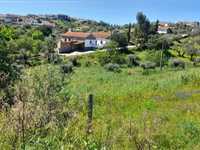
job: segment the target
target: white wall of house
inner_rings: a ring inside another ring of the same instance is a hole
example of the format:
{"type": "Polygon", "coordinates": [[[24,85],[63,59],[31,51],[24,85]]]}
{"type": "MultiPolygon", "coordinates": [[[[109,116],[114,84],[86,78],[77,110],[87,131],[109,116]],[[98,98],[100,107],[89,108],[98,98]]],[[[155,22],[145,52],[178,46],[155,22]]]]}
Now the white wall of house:
{"type": "Polygon", "coordinates": [[[157,33],[158,32],[160,34],[167,34],[167,29],[158,29],[157,33]]]}
{"type": "Polygon", "coordinates": [[[85,42],[85,48],[101,48],[105,47],[105,45],[110,41],[107,39],[86,39],[85,42]]]}

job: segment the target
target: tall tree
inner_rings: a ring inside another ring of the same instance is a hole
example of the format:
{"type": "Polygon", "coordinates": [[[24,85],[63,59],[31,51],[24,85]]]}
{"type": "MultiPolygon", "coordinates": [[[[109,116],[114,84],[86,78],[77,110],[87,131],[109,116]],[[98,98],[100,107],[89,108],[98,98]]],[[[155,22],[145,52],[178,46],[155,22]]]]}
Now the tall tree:
{"type": "Polygon", "coordinates": [[[132,24],[130,22],[129,24],[127,36],[128,43],[130,43],[131,35],[131,30],[132,24]]]}
{"type": "Polygon", "coordinates": [[[141,12],[138,12],[137,17],[136,15],[137,24],[135,30],[135,35],[137,47],[138,45],[141,49],[142,48],[145,46],[145,43],[148,39],[148,37],[150,29],[150,22],[146,16],[141,12]]]}

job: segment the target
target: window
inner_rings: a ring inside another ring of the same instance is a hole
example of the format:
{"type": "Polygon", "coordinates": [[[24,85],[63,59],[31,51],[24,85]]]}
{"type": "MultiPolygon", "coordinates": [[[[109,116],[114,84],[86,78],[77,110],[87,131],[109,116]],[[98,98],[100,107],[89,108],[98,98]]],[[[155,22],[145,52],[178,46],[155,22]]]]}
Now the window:
{"type": "Polygon", "coordinates": [[[92,44],[92,41],[90,39],[90,44],[92,44]]]}
{"type": "Polygon", "coordinates": [[[103,44],[103,41],[101,41],[101,44],[103,44]]]}

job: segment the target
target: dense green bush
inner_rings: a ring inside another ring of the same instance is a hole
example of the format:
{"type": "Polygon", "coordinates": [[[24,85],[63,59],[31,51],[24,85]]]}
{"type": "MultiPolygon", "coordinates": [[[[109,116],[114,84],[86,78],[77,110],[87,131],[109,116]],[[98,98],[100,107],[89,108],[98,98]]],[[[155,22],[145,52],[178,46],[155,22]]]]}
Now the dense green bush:
{"type": "Polygon", "coordinates": [[[98,56],[99,63],[103,66],[106,64],[111,63],[115,63],[121,65],[126,63],[126,59],[124,58],[123,54],[122,54],[119,52],[114,53],[116,52],[107,52],[103,54],[98,56]]]}
{"type": "Polygon", "coordinates": [[[110,63],[108,64],[106,64],[105,67],[106,70],[114,72],[120,72],[120,66],[118,64],[114,64],[110,63]]]}
{"type": "Polygon", "coordinates": [[[126,63],[126,61],[123,55],[119,50],[118,47],[118,43],[117,43],[113,41],[109,42],[111,43],[108,43],[106,47],[107,49],[106,53],[105,53],[99,57],[99,61],[101,65],[104,65],[108,63],[124,64],[126,63]]]}
{"type": "Polygon", "coordinates": [[[151,69],[155,69],[156,68],[156,64],[153,62],[144,62],[146,63],[141,63],[140,66],[145,70],[151,69]]]}
{"type": "Polygon", "coordinates": [[[80,62],[79,64],[78,59],[77,57],[72,57],[68,60],[72,63],[72,65],[76,67],[81,65],[80,64],[80,62]]]}
{"type": "Polygon", "coordinates": [[[180,68],[185,69],[185,62],[181,60],[177,59],[171,59],[170,62],[170,66],[174,68],[180,68]]]}
{"type": "Polygon", "coordinates": [[[115,41],[116,42],[117,42],[119,47],[124,47],[128,45],[128,41],[127,34],[125,33],[121,33],[117,31],[114,31],[111,37],[111,40],[115,41]]]}
{"type": "Polygon", "coordinates": [[[166,50],[170,48],[171,45],[172,47],[172,41],[170,39],[164,38],[160,35],[153,35],[149,36],[148,42],[146,44],[147,49],[154,50],[166,50]]]}
{"type": "Polygon", "coordinates": [[[62,72],[66,74],[74,72],[73,71],[73,64],[69,62],[69,63],[66,64],[61,66],[62,72]]]}
{"type": "Polygon", "coordinates": [[[193,65],[196,66],[200,63],[200,58],[194,58],[193,61],[193,65]]]}
{"type": "Polygon", "coordinates": [[[133,54],[129,54],[131,55],[128,55],[127,63],[129,67],[136,66],[140,65],[139,64],[139,58],[135,55],[133,54]]]}

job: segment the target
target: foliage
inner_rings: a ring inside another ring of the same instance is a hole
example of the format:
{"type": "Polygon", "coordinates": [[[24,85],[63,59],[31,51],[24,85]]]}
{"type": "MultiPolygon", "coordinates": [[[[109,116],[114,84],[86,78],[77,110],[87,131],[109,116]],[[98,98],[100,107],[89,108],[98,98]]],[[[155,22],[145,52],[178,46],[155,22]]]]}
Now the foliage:
{"type": "Polygon", "coordinates": [[[135,30],[134,35],[136,39],[136,44],[140,47],[138,48],[143,48],[145,47],[144,43],[147,41],[150,28],[150,23],[146,16],[141,12],[138,12],[137,17],[136,15],[137,24],[135,28],[135,30]]]}
{"type": "Polygon", "coordinates": [[[128,41],[127,37],[125,33],[122,33],[115,31],[112,33],[111,40],[116,42],[119,47],[124,47],[128,45],[128,41]]]}
{"type": "Polygon", "coordinates": [[[156,63],[150,62],[144,62],[146,63],[141,63],[140,65],[144,70],[151,69],[155,69],[156,67],[156,63]]]}
{"type": "MultiPolygon", "coordinates": [[[[113,149],[200,149],[200,143],[199,111],[200,79],[200,72],[198,67],[190,67],[185,68],[185,62],[191,53],[185,53],[183,58],[178,58],[174,53],[179,46],[182,56],[182,52],[188,49],[186,45],[191,45],[198,52],[200,42],[198,37],[191,37],[183,39],[179,39],[181,42],[174,42],[174,46],[171,50],[171,40],[162,36],[156,34],[156,24],[150,23],[145,43],[145,47],[149,46],[149,49],[142,52],[134,51],[134,54],[128,55],[120,52],[118,43],[112,42],[107,45],[107,51],[98,52],[87,56],[80,56],[80,58],[63,59],[62,65],[60,65],[60,59],[54,51],[55,45],[55,37],[50,33],[49,29],[41,29],[37,27],[8,27],[4,26],[0,31],[0,56],[1,68],[5,73],[0,74],[2,86],[0,93],[0,147],[4,149],[113,149]],[[91,92],[94,96],[94,107],[92,123],[92,133],[86,134],[87,118],[87,97],[91,92]],[[170,61],[173,67],[186,69],[177,71],[166,67],[162,72],[155,68],[160,63],[161,53],[162,51],[164,64],[166,64],[173,53],[174,59],[170,61]],[[18,68],[20,64],[23,72],[20,72],[21,80],[18,80],[18,68]],[[1,103],[5,96],[11,103],[1,103]],[[125,62],[129,66],[134,66],[140,64],[141,67],[126,67],[125,62]],[[9,76],[9,81],[3,80],[9,76]],[[98,63],[98,59],[102,65],[101,67],[98,63]],[[73,66],[79,66],[75,70],[73,66]],[[16,71],[16,74],[11,72],[16,71]]],[[[90,30],[107,30],[111,27],[100,21],[101,27],[95,27],[97,23],[86,21],[79,22],[74,19],[75,25],[70,21],[75,28],[79,28],[79,24],[94,26],[90,30]]],[[[140,16],[139,23],[149,20],[140,16]]],[[[67,22],[62,22],[64,27],[71,27],[67,22]]],[[[148,23],[141,26],[147,32],[148,23]]],[[[193,57],[193,62],[197,61],[197,52],[193,57]]],[[[192,63],[188,61],[188,66],[192,63]]],[[[135,25],[138,29],[139,24],[135,25]]]]}
{"type": "Polygon", "coordinates": [[[120,72],[120,66],[118,64],[114,64],[110,63],[108,64],[106,64],[105,67],[106,70],[114,72],[120,72]]]}
{"type": "Polygon", "coordinates": [[[149,49],[161,50],[161,49],[165,50],[169,49],[172,45],[172,44],[171,40],[164,38],[159,35],[150,35],[147,44],[146,42],[146,47],[149,49]]]}
{"type": "Polygon", "coordinates": [[[129,67],[138,66],[139,64],[139,58],[135,55],[134,54],[130,54],[129,56],[128,54],[128,58],[127,63],[129,67]]]}
{"type": "Polygon", "coordinates": [[[68,73],[72,73],[73,69],[73,64],[69,62],[69,63],[61,66],[62,72],[68,74],[68,73]]]}
{"type": "Polygon", "coordinates": [[[104,53],[100,55],[99,55],[98,59],[99,59],[100,64],[104,66],[105,64],[109,63],[124,64],[126,61],[124,57],[123,56],[123,55],[118,48],[118,44],[116,42],[112,41],[106,46],[107,50],[106,53],[104,53]]]}
{"type": "Polygon", "coordinates": [[[157,22],[151,23],[150,29],[149,33],[150,31],[150,34],[157,34],[158,29],[159,25],[159,20],[155,21],[157,22]]]}
{"type": "Polygon", "coordinates": [[[72,65],[76,67],[81,65],[80,64],[80,62],[79,64],[78,59],[77,57],[72,57],[68,60],[72,63],[72,65]]]}
{"type": "Polygon", "coordinates": [[[43,40],[44,38],[44,36],[42,32],[40,31],[34,31],[32,34],[33,41],[34,40],[43,40]]]}
{"type": "Polygon", "coordinates": [[[39,29],[38,30],[42,32],[45,37],[47,37],[51,35],[53,31],[51,30],[53,29],[47,26],[41,26],[37,28],[39,29]]]}
{"type": "Polygon", "coordinates": [[[172,59],[170,62],[171,66],[175,68],[180,68],[185,69],[185,62],[181,60],[177,59],[172,59]]]}
{"type": "Polygon", "coordinates": [[[12,40],[14,37],[14,32],[12,28],[6,27],[1,27],[0,32],[0,76],[1,80],[0,84],[0,88],[4,88],[4,89],[9,86],[10,83],[15,80],[19,77],[19,70],[16,65],[15,63],[15,59],[12,57],[12,53],[14,53],[9,49],[7,48],[6,41],[8,40],[12,40]]]}

